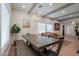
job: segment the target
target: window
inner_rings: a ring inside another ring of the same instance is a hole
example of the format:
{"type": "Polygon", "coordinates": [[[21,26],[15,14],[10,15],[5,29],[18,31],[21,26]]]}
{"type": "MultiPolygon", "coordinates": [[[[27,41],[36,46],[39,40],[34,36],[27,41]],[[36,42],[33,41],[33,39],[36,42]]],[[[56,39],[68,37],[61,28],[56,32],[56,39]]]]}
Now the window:
{"type": "Polygon", "coordinates": [[[9,14],[6,4],[1,4],[1,18],[2,16],[1,21],[1,48],[5,47],[4,46],[5,44],[6,46],[6,44],[9,39],[9,30],[10,32],[9,27],[9,14]]]}
{"type": "Polygon", "coordinates": [[[46,24],[47,30],[47,32],[52,32],[52,25],[48,24],[46,24]]]}
{"type": "Polygon", "coordinates": [[[40,33],[45,32],[45,24],[41,23],[38,23],[38,31],[39,35],[40,33]]]}
{"type": "Polygon", "coordinates": [[[38,23],[38,34],[41,34],[43,32],[52,32],[52,25],[50,24],[38,23]]]}

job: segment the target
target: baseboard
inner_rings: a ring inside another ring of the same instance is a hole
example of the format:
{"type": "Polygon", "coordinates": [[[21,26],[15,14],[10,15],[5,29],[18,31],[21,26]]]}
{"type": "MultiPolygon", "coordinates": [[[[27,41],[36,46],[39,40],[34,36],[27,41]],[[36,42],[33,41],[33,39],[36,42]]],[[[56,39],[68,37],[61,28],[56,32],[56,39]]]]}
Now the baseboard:
{"type": "Polygon", "coordinates": [[[7,51],[6,56],[8,56],[10,49],[11,45],[10,45],[7,51]]]}
{"type": "Polygon", "coordinates": [[[66,35],[64,36],[74,37],[75,38],[77,36],[73,35],[66,35]]]}
{"type": "Polygon", "coordinates": [[[7,42],[5,46],[1,49],[1,56],[8,56],[8,54],[10,50],[11,45],[10,41],[8,42],[7,42]]]}

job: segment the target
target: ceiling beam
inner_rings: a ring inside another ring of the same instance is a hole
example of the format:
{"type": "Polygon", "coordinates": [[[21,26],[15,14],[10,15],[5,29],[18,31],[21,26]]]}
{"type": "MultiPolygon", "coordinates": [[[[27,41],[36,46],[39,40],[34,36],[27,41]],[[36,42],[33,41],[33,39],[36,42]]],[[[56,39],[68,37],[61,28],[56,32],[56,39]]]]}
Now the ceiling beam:
{"type": "Polygon", "coordinates": [[[29,15],[35,7],[36,7],[37,3],[34,3],[33,5],[28,12],[29,15]]]}
{"type": "Polygon", "coordinates": [[[63,15],[56,18],[61,18],[62,17],[71,15],[79,13],[79,11],[74,11],[76,12],[73,12],[69,14],[63,15]]]}
{"type": "Polygon", "coordinates": [[[64,21],[72,19],[79,18],[79,14],[78,16],[70,17],[65,19],[57,20],[60,21],[64,21]]]}
{"type": "Polygon", "coordinates": [[[55,18],[48,17],[44,17],[42,18],[46,18],[54,20],[55,18]]]}
{"type": "Polygon", "coordinates": [[[66,4],[60,7],[55,10],[53,10],[46,14],[41,17],[44,17],[48,15],[56,12],[68,7],[74,4],[75,3],[70,3],[66,4]]]}
{"type": "Polygon", "coordinates": [[[69,14],[64,15],[54,18],[50,17],[46,17],[46,18],[57,19],[61,18],[62,17],[71,15],[79,13],[79,11],[74,11],[76,12],[73,12],[69,14]]]}

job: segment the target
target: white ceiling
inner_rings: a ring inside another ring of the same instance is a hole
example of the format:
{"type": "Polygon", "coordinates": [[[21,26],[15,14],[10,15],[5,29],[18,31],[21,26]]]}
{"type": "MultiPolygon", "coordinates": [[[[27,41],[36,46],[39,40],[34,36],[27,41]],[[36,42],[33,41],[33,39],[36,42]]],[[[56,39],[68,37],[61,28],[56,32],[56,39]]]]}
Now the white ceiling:
{"type": "MultiPolygon", "coordinates": [[[[44,15],[52,11],[57,9],[58,8],[59,8],[64,5],[68,3],[53,3],[51,7],[48,3],[40,3],[36,5],[31,12],[31,13],[36,14],[34,13],[39,13],[40,15],[44,15]],[[43,6],[39,8],[40,5],[43,6]],[[41,11],[40,13],[38,12],[41,11]]],[[[79,4],[77,3],[78,4],[74,4],[63,9],[61,9],[61,10],[54,13],[52,13],[46,16],[47,17],[55,18],[60,17],[60,16],[69,14],[76,11],[79,11],[79,4]],[[64,13],[61,12],[64,11],[64,13]]],[[[13,9],[17,10],[28,13],[28,11],[32,8],[33,4],[34,3],[12,3],[11,5],[13,9]],[[25,6],[25,8],[22,8],[22,6],[25,6]]],[[[62,19],[67,18],[70,17],[68,16],[70,15],[62,17],[60,18],[64,18],[62,19]]],[[[72,14],[72,16],[76,16],[79,15],[78,13],[76,14],[72,14]]]]}
{"type": "Polygon", "coordinates": [[[75,4],[73,5],[63,9],[62,10],[52,14],[51,14],[47,16],[52,17],[54,14],[54,17],[59,17],[63,15],[71,13],[77,11],[79,11],[79,4],[75,4]],[[62,11],[65,11],[65,13],[62,13],[62,11]]]}
{"type": "Polygon", "coordinates": [[[47,13],[60,7],[64,5],[66,4],[59,3],[61,4],[57,3],[58,4],[54,3],[53,4],[51,7],[49,4],[45,3],[41,3],[39,4],[34,8],[32,13],[40,11],[42,12],[41,15],[43,15],[47,13]],[[40,5],[44,6],[40,8],[37,7],[40,5]]]}
{"type": "Polygon", "coordinates": [[[24,12],[28,12],[30,8],[31,8],[33,4],[27,3],[13,3],[11,4],[12,8],[13,9],[18,10],[24,12]],[[25,7],[23,10],[22,6],[26,6],[25,7]]]}

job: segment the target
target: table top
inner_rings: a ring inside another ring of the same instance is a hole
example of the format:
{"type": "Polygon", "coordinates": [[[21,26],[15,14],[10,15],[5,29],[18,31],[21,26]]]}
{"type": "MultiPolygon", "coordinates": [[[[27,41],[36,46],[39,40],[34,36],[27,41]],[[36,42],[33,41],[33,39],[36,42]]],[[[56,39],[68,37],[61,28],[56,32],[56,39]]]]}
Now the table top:
{"type": "Polygon", "coordinates": [[[60,42],[60,39],[49,38],[44,36],[38,35],[33,35],[29,34],[31,35],[23,35],[23,38],[30,42],[31,44],[38,48],[42,48],[56,43],[60,42]]]}

